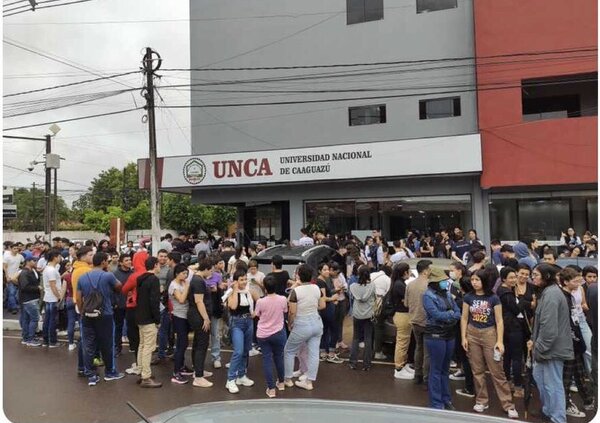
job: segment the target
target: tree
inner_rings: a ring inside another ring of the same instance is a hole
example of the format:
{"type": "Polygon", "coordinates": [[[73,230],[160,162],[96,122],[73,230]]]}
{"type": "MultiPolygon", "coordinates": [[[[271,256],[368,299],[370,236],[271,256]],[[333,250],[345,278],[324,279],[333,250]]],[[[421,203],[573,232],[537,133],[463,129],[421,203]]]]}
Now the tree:
{"type": "MultiPolygon", "coordinates": [[[[17,207],[17,218],[4,221],[6,227],[18,231],[38,231],[44,229],[44,217],[45,191],[42,189],[15,188],[14,191],[14,203],[17,207]]],[[[60,195],[57,201],[58,215],[58,222],[70,221],[72,217],[71,212],[60,195]]],[[[52,208],[54,204],[52,196],[52,208]]]]}
{"type": "Polygon", "coordinates": [[[180,194],[164,193],[162,196],[162,222],[164,226],[180,231],[192,232],[196,233],[201,230],[207,233],[211,233],[215,231],[224,231],[232,223],[236,221],[237,213],[235,207],[214,206],[210,206],[198,204],[192,204],[190,196],[180,194]]]}
{"type": "Polygon", "coordinates": [[[107,211],[110,206],[118,206],[124,211],[128,211],[136,208],[141,201],[149,200],[149,192],[139,189],[138,184],[138,176],[136,163],[130,163],[122,170],[118,169],[114,167],[102,172],[92,181],[87,193],[83,194],[74,204],[74,209],[82,213],[86,210],[98,210],[107,211]]]}

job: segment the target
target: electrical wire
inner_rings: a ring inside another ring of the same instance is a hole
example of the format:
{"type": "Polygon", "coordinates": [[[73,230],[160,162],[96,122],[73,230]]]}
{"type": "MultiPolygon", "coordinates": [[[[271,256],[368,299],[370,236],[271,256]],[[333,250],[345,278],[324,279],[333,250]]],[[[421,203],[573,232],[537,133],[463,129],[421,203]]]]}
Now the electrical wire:
{"type": "MultiPolygon", "coordinates": [[[[93,0],[76,0],[78,1],[74,1],[60,4],[44,6],[37,7],[35,8],[31,7],[30,9],[17,11],[13,13],[4,13],[2,17],[7,17],[12,16],[31,11],[34,11],[42,9],[65,6],[80,3],[92,1],[93,0]]],[[[49,1],[45,2],[41,2],[37,4],[47,3],[51,1],[49,1]]],[[[7,12],[11,11],[12,10],[8,10],[4,12],[7,12]]],[[[14,10],[16,9],[11,9],[14,10]]]]}
{"type": "Polygon", "coordinates": [[[58,85],[38,89],[3,95],[3,98],[18,96],[28,94],[40,92],[50,90],[67,87],[89,83],[103,80],[112,79],[117,77],[140,73],[138,69],[137,71],[133,71],[116,74],[100,77],[94,79],[90,79],[71,83],[58,85]]]}
{"type": "Polygon", "coordinates": [[[139,108],[134,108],[104,113],[92,115],[82,116],[67,119],[63,119],[41,123],[26,125],[15,127],[7,128],[3,128],[4,132],[18,129],[33,128],[31,127],[45,126],[51,124],[62,123],[81,120],[101,117],[113,115],[126,113],[138,110],[144,109],[144,107],[137,107],[139,108]]]}

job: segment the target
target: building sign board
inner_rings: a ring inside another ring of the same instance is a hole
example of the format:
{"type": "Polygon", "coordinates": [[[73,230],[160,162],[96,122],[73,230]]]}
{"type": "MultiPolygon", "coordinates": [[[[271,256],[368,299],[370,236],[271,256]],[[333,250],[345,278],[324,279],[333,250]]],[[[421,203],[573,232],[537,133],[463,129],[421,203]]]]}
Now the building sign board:
{"type": "MultiPolygon", "coordinates": [[[[164,189],[256,184],[287,183],[348,179],[481,172],[482,167],[480,134],[467,135],[327,146],[226,154],[165,157],[160,159],[159,186],[164,189]]],[[[148,188],[149,180],[146,176],[148,159],[140,160],[140,187],[148,188]]]]}

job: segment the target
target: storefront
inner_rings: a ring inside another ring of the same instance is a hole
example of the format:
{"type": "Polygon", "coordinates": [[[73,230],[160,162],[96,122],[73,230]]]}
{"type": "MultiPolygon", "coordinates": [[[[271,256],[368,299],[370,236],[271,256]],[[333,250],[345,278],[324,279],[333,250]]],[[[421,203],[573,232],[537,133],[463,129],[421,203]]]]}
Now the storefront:
{"type": "MultiPolygon", "coordinates": [[[[306,149],[291,149],[229,154],[224,161],[222,155],[204,155],[160,158],[159,173],[161,190],[191,193],[193,201],[208,204],[225,204],[237,206],[246,241],[298,239],[300,228],[315,223],[333,233],[362,232],[380,228],[390,241],[406,236],[407,231],[416,229],[425,232],[435,232],[442,228],[457,225],[467,228],[485,226],[487,209],[482,197],[479,182],[481,159],[479,135],[457,136],[320,147],[312,148],[308,153],[306,149]]],[[[140,177],[142,182],[147,179],[142,171],[140,177]]],[[[140,169],[146,168],[142,162],[140,169]]]]}

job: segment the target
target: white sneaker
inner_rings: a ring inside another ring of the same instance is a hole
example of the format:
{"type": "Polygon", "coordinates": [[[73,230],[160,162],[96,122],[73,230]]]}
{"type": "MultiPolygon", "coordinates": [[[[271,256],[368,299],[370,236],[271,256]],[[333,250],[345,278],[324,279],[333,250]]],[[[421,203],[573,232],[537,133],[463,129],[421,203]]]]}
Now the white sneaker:
{"type": "Polygon", "coordinates": [[[573,417],[582,418],[586,417],[585,413],[579,410],[575,404],[571,402],[568,406],[566,410],[566,414],[573,417]]]}
{"type": "Polygon", "coordinates": [[[225,387],[231,394],[239,393],[239,389],[236,384],[236,382],[235,380],[231,380],[226,383],[225,387]]]}
{"type": "Polygon", "coordinates": [[[249,349],[249,356],[251,357],[261,354],[260,351],[253,347],[250,351],[249,349]]]}
{"type": "Polygon", "coordinates": [[[463,380],[465,380],[465,377],[463,372],[462,371],[461,369],[453,374],[449,375],[449,379],[452,380],[458,381],[463,380]]]}
{"type": "Polygon", "coordinates": [[[205,370],[203,373],[203,377],[205,378],[213,376],[213,373],[205,370]]]}
{"type": "Polygon", "coordinates": [[[216,369],[218,369],[222,367],[221,361],[219,360],[215,360],[213,363],[213,367],[216,369]]]}
{"type": "Polygon", "coordinates": [[[578,388],[575,383],[572,383],[569,388],[570,391],[574,393],[579,393],[578,388]]]}
{"type": "Polygon", "coordinates": [[[122,336],[121,341],[123,342],[121,343],[125,343],[129,342],[128,337],[126,336],[122,336]]]}
{"type": "Polygon", "coordinates": [[[412,365],[407,364],[404,366],[404,370],[405,369],[409,372],[413,374],[415,373],[415,371],[413,367],[410,366],[412,365]]]}
{"type": "Polygon", "coordinates": [[[406,369],[407,366],[405,366],[400,370],[395,370],[394,373],[394,378],[399,379],[406,380],[410,380],[414,379],[414,374],[407,370],[406,369]]]}
{"type": "Polygon", "coordinates": [[[67,331],[59,331],[58,333],[57,331],[57,336],[66,336],[68,335],[67,331]]]}
{"type": "MultiPolygon", "coordinates": [[[[489,405],[485,404],[486,405],[482,404],[476,403],[473,408],[474,411],[480,413],[484,412],[485,410],[489,408],[489,405]]],[[[516,410],[515,411],[516,413],[516,410]]]]}
{"type": "Polygon", "coordinates": [[[76,349],[77,347],[78,346],[74,343],[70,344],[68,346],[68,351],[72,351],[76,349]]]}
{"type": "MultiPolygon", "coordinates": [[[[518,419],[519,417],[519,415],[516,409],[514,408],[507,410],[508,416],[511,419],[518,419]]],[[[585,415],[583,412],[583,417],[585,417],[585,415]]]]}
{"type": "Polygon", "coordinates": [[[230,363],[226,363],[225,367],[228,369],[230,368],[230,363]]]}
{"type": "Polygon", "coordinates": [[[450,368],[454,368],[458,367],[457,363],[456,362],[452,360],[450,363],[450,368]]]}
{"type": "Polygon", "coordinates": [[[293,372],[292,377],[297,378],[301,377],[304,374],[299,370],[293,372]]]}
{"type": "Polygon", "coordinates": [[[381,352],[376,352],[374,356],[375,359],[378,360],[383,360],[387,359],[387,356],[381,352]]]}
{"type": "Polygon", "coordinates": [[[364,348],[365,347],[365,343],[364,342],[360,342],[359,344],[359,348],[364,348]]]}
{"type": "Polygon", "coordinates": [[[141,375],[141,368],[137,366],[137,364],[136,363],[132,363],[131,367],[125,370],[125,374],[126,373],[130,375],[141,375]]]}
{"type": "Polygon", "coordinates": [[[235,380],[236,385],[240,385],[248,387],[250,387],[254,385],[254,381],[250,379],[245,375],[244,376],[235,380]]]}
{"type": "Polygon", "coordinates": [[[298,380],[301,381],[307,381],[307,375],[305,374],[303,374],[299,376],[298,380]]]}

